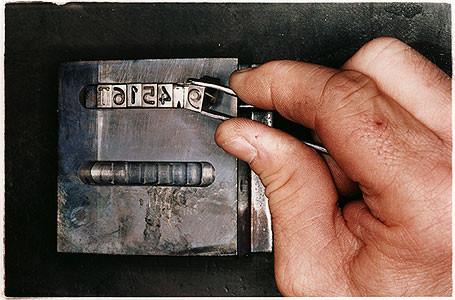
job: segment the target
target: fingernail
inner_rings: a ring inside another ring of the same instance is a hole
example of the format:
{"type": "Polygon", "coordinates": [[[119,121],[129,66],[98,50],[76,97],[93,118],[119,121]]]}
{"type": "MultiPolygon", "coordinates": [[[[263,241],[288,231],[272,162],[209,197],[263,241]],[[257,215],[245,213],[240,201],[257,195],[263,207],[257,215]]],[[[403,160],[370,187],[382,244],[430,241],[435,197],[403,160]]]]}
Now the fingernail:
{"type": "Polygon", "coordinates": [[[252,66],[251,68],[247,68],[239,70],[236,71],[231,74],[231,80],[230,78],[231,83],[241,81],[243,76],[250,71],[254,69],[252,66]]]}
{"type": "Polygon", "coordinates": [[[229,140],[225,142],[221,145],[224,150],[230,153],[240,159],[248,163],[251,163],[257,155],[257,151],[255,147],[248,142],[244,137],[239,136],[229,140]]]}
{"type": "Polygon", "coordinates": [[[234,74],[238,73],[242,73],[247,72],[255,68],[253,67],[250,67],[241,69],[235,71],[234,74]]]}

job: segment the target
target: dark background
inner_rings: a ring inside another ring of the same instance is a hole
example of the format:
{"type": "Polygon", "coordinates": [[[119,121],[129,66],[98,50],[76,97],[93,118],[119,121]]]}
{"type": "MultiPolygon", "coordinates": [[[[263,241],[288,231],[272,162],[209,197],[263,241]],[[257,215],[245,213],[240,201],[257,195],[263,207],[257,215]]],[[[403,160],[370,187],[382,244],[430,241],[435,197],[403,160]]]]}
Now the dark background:
{"type": "Polygon", "coordinates": [[[241,63],[260,63],[274,59],[298,59],[335,67],[339,66],[367,41],[382,35],[394,36],[403,40],[421,52],[451,75],[450,5],[446,4],[160,4],[70,4],[62,6],[34,3],[32,4],[6,4],[5,92],[6,96],[6,258],[6,296],[180,296],[184,295],[219,296],[241,295],[246,296],[279,295],[273,279],[273,254],[261,254],[229,258],[124,256],[61,254],[56,251],[57,92],[58,66],[61,62],[83,60],[196,57],[238,57],[241,63]]]}

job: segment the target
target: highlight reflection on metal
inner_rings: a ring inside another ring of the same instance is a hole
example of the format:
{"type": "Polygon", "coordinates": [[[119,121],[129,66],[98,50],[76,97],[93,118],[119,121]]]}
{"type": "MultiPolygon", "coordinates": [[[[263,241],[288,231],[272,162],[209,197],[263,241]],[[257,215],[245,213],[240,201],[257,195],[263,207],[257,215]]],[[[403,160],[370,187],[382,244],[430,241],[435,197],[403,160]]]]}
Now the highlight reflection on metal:
{"type": "Polygon", "coordinates": [[[210,83],[194,79],[188,79],[187,83],[188,82],[194,85],[202,86],[204,87],[211,88],[222,91],[223,92],[232,96],[233,96],[237,97],[236,93],[231,89],[229,88],[218,84],[210,83]]]}
{"type": "Polygon", "coordinates": [[[131,162],[127,161],[121,162],[98,161],[88,163],[82,166],[79,172],[79,176],[84,183],[98,185],[138,185],[161,186],[183,186],[206,187],[213,183],[215,179],[215,171],[211,163],[205,162],[131,162]]]}
{"type": "MultiPolygon", "coordinates": [[[[268,252],[272,251],[273,244],[272,227],[272,221],[267,198],[265,194],[265,189],[258,175],[251,171],[251,248],[251,252],[268,252]]],[[[273,126],[273,114],[269,111],[252,111],[250,118],[271,127],[273,126]]]]}
{"type": "Polygon", "coordinates": [[[324,154],[329,154],[326,148],[322,146],[306,141],[302,141],[303,143],[311,148],[315,149],[315,150],[324,154]]]}

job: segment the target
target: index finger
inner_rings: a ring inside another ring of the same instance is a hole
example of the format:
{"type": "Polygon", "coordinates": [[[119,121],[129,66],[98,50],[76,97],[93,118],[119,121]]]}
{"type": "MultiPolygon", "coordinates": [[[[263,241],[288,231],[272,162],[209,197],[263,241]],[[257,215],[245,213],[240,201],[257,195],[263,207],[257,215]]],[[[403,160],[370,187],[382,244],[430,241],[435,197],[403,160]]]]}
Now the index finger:
{"type": "Polygon", "coordinates": [[[290,120],[304,125],[309,128],[314,128],[314,118],[317,108],[319,99],[326,84],[330,78],[340,71],[314,64],[282,60],[284,61],[274,61],[267,63],[255,68],[237,71],[232,74],[230,80],[230,87],[233,88],[241,99],[259,108],[271,110],[276,110],[282,115],[290,120]]]}
{"type": "MultiPolygon", "coordinates": [[[[244,101],[260,108],[276,110],[285,117],[315,130],[325,146],[349,177],[362,185],[379,191],[392,184],[391,180],[397,179],[403,171],[403,166],[414,166],[415,162],[409,165],[408,146],[416,144],[415,137],[419,137],[417,148],[424,154],[427,146],[438,142],[438,137],[392,99],[382,93],[368,76],[354,71],[341,71],[307,63],[290,61],[277,61],[263,64],[257,68],[232,74],[231,86],[244,101]]],[[[398,179],[394,184],[400,184],[398,179]]]]}

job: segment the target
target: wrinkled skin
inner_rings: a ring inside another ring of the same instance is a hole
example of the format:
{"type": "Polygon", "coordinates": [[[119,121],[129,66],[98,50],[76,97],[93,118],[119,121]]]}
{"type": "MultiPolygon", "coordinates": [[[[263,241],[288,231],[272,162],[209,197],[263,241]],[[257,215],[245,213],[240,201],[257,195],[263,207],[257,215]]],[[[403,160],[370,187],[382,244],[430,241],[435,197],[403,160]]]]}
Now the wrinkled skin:
{"type": "Polygon", "coordinates": [[[230,84],[242,100],[257,107],[276,111],[285,117],[314,130],[315,138],[326,146],[330,154],[322,156],[287,134],[250,120],[236,118],[222,123],[215,134],[216,143],[226,151],[247,162],[265,185],[271,211],[274,236],[275,276],[281,294],[305,296],[344,295],[373,295],[377,296],[412,295],[451,295],[451,78],[407,45],[393,38],[378,38],[366,44],[339,70],[302,62],[288,61],[274,61],[253,69],[236,72],[231,76],[230,84]],[[336,204],[341,197],[352,199],[341,210],[336,204]]]}

